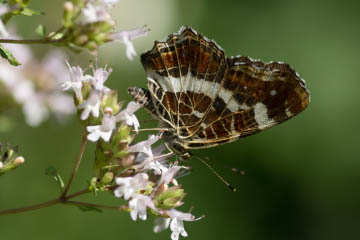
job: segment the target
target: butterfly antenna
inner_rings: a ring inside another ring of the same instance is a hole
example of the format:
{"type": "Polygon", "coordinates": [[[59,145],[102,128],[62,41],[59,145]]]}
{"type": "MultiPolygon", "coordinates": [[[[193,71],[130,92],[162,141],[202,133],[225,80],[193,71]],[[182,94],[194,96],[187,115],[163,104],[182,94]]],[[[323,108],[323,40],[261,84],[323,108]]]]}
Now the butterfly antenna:
{"type": "Polygon", "coordinates": [[[230,184],[216,171],[204,160],[202,158],[195,156],[198,160],[199,160],[213,172],[228,188],[230,188],[231,191],[236,192],[236,188],[234,187],[230,184]]]}
{"type": "MultiPolygon", "coordinates": [[[[139,133],[141,131],[171,131],[167,128],[141,128],[143,129],[138,129],[139,133]]],[[[135,131],[134,129],[133,131],[135,131]]]]}

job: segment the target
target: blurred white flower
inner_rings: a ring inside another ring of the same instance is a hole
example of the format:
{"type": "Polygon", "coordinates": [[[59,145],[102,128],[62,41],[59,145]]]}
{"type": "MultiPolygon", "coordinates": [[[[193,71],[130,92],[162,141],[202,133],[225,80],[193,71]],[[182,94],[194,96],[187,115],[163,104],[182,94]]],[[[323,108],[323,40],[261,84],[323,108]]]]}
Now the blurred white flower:
{"type": "Polygon", "coordinates": [[[96,142],[101,137],[104,141],[108,142],[111,136],[112,132],[115,127],[116,123],[115,117],[113,115],[112,117],[112,112],[111,108],[107,108],[104,113],[102,121],[102,125],[90,126],[87,127],[87,131],[90,133],[87,138],[91,141],[96,142]]]}
{"type": "Polygon", "coordinates": [[[151,149],[151,145],[153,144],[160,139],[160,136],[150,135],[149,134],[148,140],[142,141],[136,144],[129,147],[128,152],[137,152],[142,153],[140,152],[147,154],[149,158],[153,158],[154,157],[151,149]]]}
{"type": "Polygon", "coordinates": [[[3,164],[0,160],[0,169],[4,168],[3,167],[3,164]]]}
{"type": "Polygon", "coordinates": [[[169,218],[156,218],[155,221],[155,225],[153,229],[154,232],[157,233],[162,231],[168,228],[170,224],[171,219],[169,218]]]}
{"type": "MultiPolygon", "coordinates": [[[[7,62],[0,58],[0,81],[3,82],[9,93],[18,104],[22,106],[26,122],[31,126],[37,126],[49,117],[50,113],[54,113],[61,121],[66,116],[73,114],[76,110],[73,105],[73,101],[71,97],[62,93],[58,88],[58,84],[61,79],[67,78],[66,67],[62,59],[65,55],[50,51],[41,63],[34,60],[29,47],[25,45],[11,44],[4,44],[5,48],[12,52],[15,57],[23,64],[17,67],[12,66],[7,62]]],[[[18,37],[11,37],[15,39],[18,37]]]]}
{"type": "Polygon", "coordinates": [[[41,95],[42,94],[33,94],[32,96],[25,101],[24,100],[23,106],[23,110],[25,117],[27,123],[31,126],[37,126],[43,121],[47,119],[49,115],[49,112],[41,95]]]}
{"type": "Polygon", "coordinates": [[[149,178],[147,174],[145,173],[138,173],[138,174],[132,177],[120,177],[116,178],[116,184],[120,186],[119,187],[115,189],[114,193],[116,197],[124,197],[125,200],[127,200],[131,197],[139,190],[145,189],[147,187],[149,178]]]}
{"type": "Polygon", "coordinates": [[[97,3],[109,8],[113,7],[113,6],[119,2],[119,0],[92,0],[89,2],[97,4],[95,3],[97,3]]]}
{"type": "Polygon", "coordinates": [[[118,114],[117,113],[116,118],[117,122],[121,121],[125,121],[127,125],[132,126],[134,126],[135,131],[138,132],[138,129],[140,125],[138,120],[134,114],[134,112],[138,110],[138,109],[142,106],[133,101],[132,101],[130,102],[129,102],[126,108],[118,114]]]}
{"type": "Polygon", "coordinates": [[[95,22],[109,21],[111,20],[111,16],[110,15],[107,11],[106,7],[102,5],[98,5],[94,6],[93,4],[89,3],[88,3],[82,10],[80,18],[80,23],[85,25],[86,24],[97,23],[95,22]]]}
{"type": "Polygon", "coordinates": [[[145,28],[146,26],[143,27],[130,30],[124,30],[119,32],[115,32],[110,34],[109,37],[110,40],[118,40],[124,43],[124,44],[126,48],[126,55],[129,60],[133,60],[133,57],[136,56],[136,53],[132,40],[136,39],[136,38],[145,36],[148,34],[149,30],[145,28]]]}
{"type": "Polygon", "coordinates": [[[80,109],[84,109],[83,110],[81,114],[81,120],[87,120],[90,115],[91,112],[92,116],[96,118],[99,117],[100,112],[101,96],[100,92],[96,90],[92,90],[88,99],[77,107],[80,109]]]}
{"type": "Polygon", "coordinates": [[[134,194],[133,198],[129,201],[129,207],[131,210],[130,214],[132,219],[136,222],[138,215],[141,220],[146,220],[147,218],[147,207],[148,207],[155,210],[155,206],[150,197],[145,195],[139,194],[134,194]]]}

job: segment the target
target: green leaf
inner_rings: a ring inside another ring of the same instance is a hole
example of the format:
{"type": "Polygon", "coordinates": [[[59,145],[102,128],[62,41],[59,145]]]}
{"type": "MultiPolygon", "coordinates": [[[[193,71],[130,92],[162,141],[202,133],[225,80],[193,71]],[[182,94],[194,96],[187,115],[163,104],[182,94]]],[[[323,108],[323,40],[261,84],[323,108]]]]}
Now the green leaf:
{"type": "Polygon", "coordinates": [[[5,58],[10,64],[14,66],[18,66],[22,64],[21,63],[20,64],[14,56],[13,56],[11,52],[6,49],[1,45],[0,46],[0,53],[1,57],[5,58]]]}
{"type": "Polygon", "coordinates": [[[87,211],[85,212],[90,211],[92,211],[100,213],[104,212],[100,209],[92,206],[79,205],[75,205],[82,211],[87,211]]]}
{"type": "Polygon", "coordinates": [[[25,8],[21,10],[20,14],[26,16],[41,15],[46,15],[42,12],[33,10],[29,8],[25,8]]]}
{"type": "Polygon", "coordinates": [[[56,182],[60,188],[61,193],[64,189],[64,183],[60,175],[57,171],[55,167],[51,166],[46,169],[45,170],[45,175],[52,177],[56,182]]]}
{"type": "Polygon", "coordinates": [[[36,33],[42,37],[45,37],[46,35],[46,31],[45,27],[41,24],[39,25],[38,26],[35,31],[36,33]]]}

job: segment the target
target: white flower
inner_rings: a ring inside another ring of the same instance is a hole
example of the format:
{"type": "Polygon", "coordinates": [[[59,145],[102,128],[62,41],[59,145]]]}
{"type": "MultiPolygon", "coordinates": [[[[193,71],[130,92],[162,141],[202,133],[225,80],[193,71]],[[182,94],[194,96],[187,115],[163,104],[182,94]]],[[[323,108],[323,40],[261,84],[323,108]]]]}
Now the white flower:
{"type": "Polygon", "coordinates": [[[157,219],[155,223],[154,230],[156,233],[168,228],[170,224],[170,228],[172,232],[171,237],[172,240],[177,240],[179,239],[179,235],[183,235],[181,236],[186,237],[188,236],[186,230],[185,232],[183,221],[194,221],[200,219],[200,218],[196,219],[194,218],[196,217],[189,213],[184,213],[174,209],[170,209],[172,210],[166,211],[166,214],[171,218],[167,218],[157,219]]]}
{"type": "Polygon", "coordinates": [[[38,126],[42,122],[49,117],[49,112],[41,95],[42,94],[34,94],[29,98],[23,102],[23,110],[27,124],[34,127],[38,126]]]}
{"type": "Polygon", "coordinates": [[[180,233],[183,237],[187,237],[188,235],[184,228],[184,225],[182,220],[175,218],[171,220],[170,227],[171,232],[172,230],[171,239],[174,240],[178,240],[180,233]]]}
{"type": "Polygon", "coordinates": [[[3,167],[3,164],[0,160],[0,169],[4,168],[3,167]]]}
{"type": "Polygon", "coordinates": [[[117,122],[121,121],[125,121],[127,125],[131,126],[133,125],[135,129],[136,132],[138,132],[138,129],[140,125],[138,120],[134,114],[134,112],[138,110],[138,109],[142,106],[133,101],[132,101],[130,102],[129,102],[125,110],[121,111],[120,113],[116,115],[117,122]]]}
{"type": "Polygon", "coordinates": [[[105,82],[112,71],[112,69],[106,70],[106,66],[105,68],[101,68],[93,69],[94,73],[93,72],[94,76],[91,80],[91,82],[93,86],[96,90],[102,91],[105,88],[104,85],[105,82]]]}
{"type": "Polygon", "coordinates": [[[118,0],[93,0],[93,2],[99,2],[99,4],[101,4],[106,7],[110,8],[112,7],[120,1],[118,0]]]}
{"type": "Polygon", "coordinates": [[[156,175],[160,175],[161,173],[167,169],[165,165],[167,160],[165,159],[168,157],[161,157],[162,153],[165,148],[165,144],[161,144],[153,149],[152,151],[153,155],[153,158],[149,158],[146,154],[142,152],[138,153],[138,154],[135,160],[135,164],[136,164],[133,168],[138,171],[142,171],[152,169],[156,175]]]}
{"type": "Polygon", "coordinates": [[[101,96],[99,91],[93,90],[90,93],[89,99],[88,99],[83,103],[78,106],[79,109],[84,109],[81,114],[81,120],[85,120],[89,117],[90,113],[91,113],[93,117],[99,117],[101,100],[101,96]]]}
{"type": "Polygon", "coordinates": [[[129,147],[128,152],[142,152],[148,155],[149,158],[153,158],[153,154],[151,149],[151,145],[153,144],[161,138],[158,136],[153,135],[149,135],[148,140],[142,141],[136,144],[129,147]]]}
{"type": "Polygon", "coordinates": [[[127,200],[131,197],[139,190],[145,189],[147,187],[149,178],[147,174],[145,173],[138,173],[138,174],[132,177],[120,177],[116,178],[116,183],[120,186],[116,189],[115,189],[114,193],[116,197],[120,197],[124,196],[124,199],[127,200]]]}
{"type": "Polygon", "coordinates": [[[125,30],[118,32],[111,33],[109,37],[112,40],[119,40],[123,42],[125,44],[126,48],[126,55],[129,60],[132,60],[135,55],[136,57],[136,52],[132,42],[132,40],[139,37],[146,36],[149,30],[144,27],[140,27],[142,28],[138,28],[130,30],[125,30]]]}
{"type": "Polygon", "coordinates": [[[131,200],[129,202],[129,208],[131,208],[132,209],[130,213],[132,219],[135,221],[137,220],[137,217],[138,215],[141,220],[146,220],[147,218],[147,207],[148,207],[155,210],[155,206],[150,197],[145,195],[139,194],[135,194],[131,200]]]}
{"type": "Polygon", "coordinates": [[[177,166],[176,162],[175,164],[171,166],[168,168],[163,168],[161,169],[162,173],[160,180],[158,182],[158,186],[162,185],[163,184],[168,185],[172,180],[177,186],[177,183],[174,178],[176,174],[177,174],[179,170],[187,167],[181,166],[177,166]]]}
{"type": "Polygon", "coordinates": [[[108,142],[111,136],[112,132],[115,127],[116,121],[114,116],[112,116],[112,111],[110,108],[106,108],[105,111],[102,121],[102,125],[90,126],[87,127],[87,131],[90,133],[87,138],[91,141],[96,142],[101,137],[104,141],[108,142]]]}
{"type": "Polygon", "coordinates": [[[80,23],[83,24],[89,24],[97,22],[109,21],[112,19],[107,11],[106,7],[101,5],[95,6],[89,3],[88,3],[85,8],[82,9],[82,14],[80,17],[80,23]]]}
{"type": "Polygon", "coordinates": [[[89,75],[85,75],[84,77],[83,71],[80,66],[71,67],[67,60],[65,62],[69,68],[70,74],[70,81],[67,81],[61,84],[62,89],[65,90],[72,88],[78,100],[81,101],[83,99],[81,90],[82,86],[82,82],[85,81],[91,80],[93,78],[89,75]]]}
{"type": "Polygon", "coordinates": [[[162,231],[168,228],[170,224],[171,218],[156,218],[155,221],[155,225],[153,229],[154,232],[157,233],[162,231]]]}

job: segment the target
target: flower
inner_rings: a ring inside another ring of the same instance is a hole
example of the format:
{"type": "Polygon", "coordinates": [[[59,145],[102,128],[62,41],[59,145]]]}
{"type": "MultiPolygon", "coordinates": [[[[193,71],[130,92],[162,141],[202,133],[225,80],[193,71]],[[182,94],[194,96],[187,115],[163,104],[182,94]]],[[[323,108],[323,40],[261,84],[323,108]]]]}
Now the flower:
{"type": "Polygon", "coordinates": [[[139,190],[145,189],[147,187],[149,178],[147,174],[145,173],[139,173],[132,177],[120,177],[116,178],[116,183],[120,186],[116,189],[115,189],[114,193],[116,197],[120,197],[124,196],[124,199],[127,200],[131,197],[139,190]]]}
{"type": "Polygon", "coordinates": [[[103,118],[102,121],[102,125],[90,126],[87,127],[87,131],[90,133],[87,138],[91,141],[96,142],[100,138],[107,142],[110,140],[111,135],[116,123],[115,118],[112,114],[112,109],[110,108],[106,108],[104,112],[103,118]]]}
{"type": "Polygon", "coordinates": [[[102,4],[106,7],[110,8],[112,7],[120,1],[118,0],[96,0],[93,2],[97,2],[96,1],[100,3],[101,4],[102,4]]]}
{"type": "Polygon", "coordinates": [[[101,98],[100,92],[96,90],[92,90],[88,99],[83,103],[78,106],[79,109],[84,109],[81,114],[81,120],[87,120],[89,116],[91,112],[92,116],[96,118],[99,117],[100,110],[101,98]]]}
{"type": "Polygon", "coordinates": [[[154,174],[159,175],[168,168],[164,165],[168,156],[163,156],[162,158],[162,153],[165,148],[165,144],[161,144],[153,149],[152,151],[153,155],[153,158],[148,157],[146,153],[140,152],[137,156],[135,160],[135,164],[136,164],[133,168],[138,171],[148,170],[150,169],[154,171],[154,174]]]}
{"type": "Polygon", "coordinates": [[[183,237],[187,237],[188,235],[184,228],[184,226],[183,221],[177,218],[175,218],[171,220],[170,227],[171,232],[172,230],[171,239],[174,240],[178,240],[180,233],[183,237]]]}
{"type": "MultiPolygon", "coordinates": [[[[105,68],[100,68],[94,69],[93,67],[93,73],[94,77],[91,80],[91,82],[94,88],[100,91],[104,90],[104,84],[108,77],[112,71],[112,69],[106,70],[106,66],[105,68]]],[[[107,91],[107,88],[106,89],[107,91]]]]}
{"type": "Polygon", "coordinates": [[[3,167],[3,164],[0,160],[0,169],[4,168],[3,167]]]}
{"type": "Polygon", "coordinates": [[[154,232],[157,233],[162,231],[168,228],[170,224],[171,218],[156,218],[155,221],[155,225],[153,229],[154,232]]]}
{"type": "Polygon", "coordinates": [[[142,106],[133,101],[132,101],[130,102],[129,102],[125,110],[121,111],[120,113],[116,115],[116,119],[118,122],[121,121],[125,121],[126,124],[130,126],[134,126],[136,132],[138,132],[138,129],[140,125],[138,120],[134,114],[134,112],[138,110],[138,109],[142,106]]]}
{"type": "Polygon", "coordinates": [[[111,20],[111,16],[110,15],[107,11],[106,7],[102,5],[99,5],[95,6],[90,3],[88,3],[84,9],[83,7],[81,14],[82,14],[80,17],[80,23],[85,25],[88,24],[99,22],[109,21],[111,20]]]}
{"type": "Polygon", "coordinates": [[[131,208],[132,209],[130,213],[132,219],[135,221],[137,220],[137,217],[138,215],[141,220],[146,220],[147,218],[147,207],[152,208],[150,209],[156,210],[155,206],[150,197],[145,195],[139,194],[135,194],[131,200],[129,202],[129,208],[131,208]]]}
{"type": "Polygon", "coordinates": [[[195,221],[201,219],[201,218],[196,219],[192,214],[188,213],[184,213],[174,209],[170,209],[172,210],[166,211],[166,214],[171,218],[166,218],[158,219],[155,221],[154,232],[156,233],[166,229],[170,226],[170,230],[172,231],[171,238],[173,240],[177,240],[179,239],[179,235],[181,235],[184,237],[188,237],[187,233],[184,228],[184,224],[183,221],[195,221]]]}
{"type": "Polygon", "coordinates": [[[148,155],[149,158],[153,158],[153,154],[150,146],[160,139],[160,136],[150,135],[149,134],[148,140],[142,141],[136,144],[129,147],[128,152],[142,152],[148,155]]]}
{"type": "Polygon", "coordinates": [[[80,66],[71,67],[67,60],[65,62],[67,65],[69,69],[70,73],[70,81],[63,82],[61,85],[62,89],[65,90],[72,88],[78,100],[81,101],[83,99],[81,90],[83,81],[88,81],[92,79],[93,78],[89,75],[85,75],[84,76],[83,71],[80,66]]]}
{"type": "MultiPolygon", "coordinates": [[[[175,176],[181,168],[187,168],[183,166],[178,166],[176,162],[175,164],[174,164],[168,168],[162,168],[162,173],[161,177],[158,182],[158,186],[163,185],[161,184],[167,185],[172,181],[173,181],[175,176]]],[[[177,185],[177,183],[175,180],[175,185],[177,185]]]]}
{"type": "Polygon", "coordinates": [[[133,60],[133,57],[136,56],[136,53],[132,40],[136,38],[145,36],[149,33],[149,29],[145,29],[146,26],[138,28],[129,30],[125,30],[118,32],[114,32],[109,35],[109,39],[112,40],[118,40],[123,42],[126,48],[126,55],[129,60],[133,60]]]}

